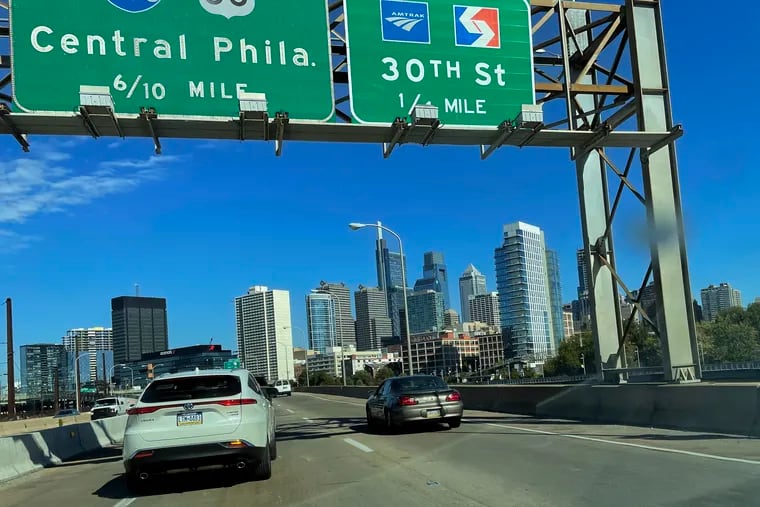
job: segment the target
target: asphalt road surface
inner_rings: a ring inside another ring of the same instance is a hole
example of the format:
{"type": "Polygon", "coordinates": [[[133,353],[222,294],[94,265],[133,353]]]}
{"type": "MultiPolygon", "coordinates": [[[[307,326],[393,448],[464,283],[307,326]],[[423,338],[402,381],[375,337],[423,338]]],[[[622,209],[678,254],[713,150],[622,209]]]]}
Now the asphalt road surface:
{"type": "Polygon", "coordinates": [[[121,472],[120,449],[110,449],[0,485],[0,504],[4,507],[45,507],[63,505],[86,507],[167,506],[330,506],[359,505],[388,507],[417,506],[673,506],[756,505],[760,494],[760,440],[636,427],[582,424],[558,420],[540,420],[507,414],[467,411],[461,428],[450,430],[444,426],[411,428],[396,434],[370,433],[365,426],[363,400],[296,393],[290,398],[277,399],[279,457],[273,464],[273,478],[263,482],[247,482],[232,471],[208,471],[172,474],[161,478],[146,495],[134,499],[127,490],[121,472]]]}

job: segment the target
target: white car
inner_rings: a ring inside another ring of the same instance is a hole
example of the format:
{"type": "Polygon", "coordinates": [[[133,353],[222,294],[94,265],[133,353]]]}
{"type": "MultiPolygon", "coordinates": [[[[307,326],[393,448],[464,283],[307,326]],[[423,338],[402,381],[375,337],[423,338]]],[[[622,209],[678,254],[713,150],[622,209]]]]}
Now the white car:
{"type": "Polygon", "coordinates": [[[277,389],[278,395],[283,395],[292,396],[292,388],[290,382],[287,380],[277,380],[274,385],[275,389],[277,389]]]}
{"type": "Polygon", "coordinates": [[[128,488],[139,492],[153,474],[182,469],[195,469],[208,466],[228,466],[251,471],[253,478],[263,480],[271,477],[271,462],[277,456],[274,409],[264,389],[246,369],[214,369],[162,375],[148,385],[135,406],[129,409],[124,439],[122,456],[128,488]]]}

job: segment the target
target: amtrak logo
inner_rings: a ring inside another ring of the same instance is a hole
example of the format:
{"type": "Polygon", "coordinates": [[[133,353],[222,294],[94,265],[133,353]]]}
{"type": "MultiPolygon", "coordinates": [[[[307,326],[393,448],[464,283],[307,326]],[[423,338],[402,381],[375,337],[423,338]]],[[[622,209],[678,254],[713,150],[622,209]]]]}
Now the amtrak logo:
{"type": "Polygon", "coordinates": [[[147,11],[157,5],[162,0],[107,0],[114,6],[129,13],[139,13],[147,11]]]}
{"type": "Polygon", "coordinates": [[[382,40],[388,42],[398,42],[430,44],[429,14],[428,2],[397,0],[380,0],[381,14],[382,40]]]}
{"type": "Polygon", "coordinates": [[[224,16],[225,18],[229,19],[236,16],[247,16],[253,12],[255,5],[255,0],[199,0],[203,9],[212,14],[224,16]]]}

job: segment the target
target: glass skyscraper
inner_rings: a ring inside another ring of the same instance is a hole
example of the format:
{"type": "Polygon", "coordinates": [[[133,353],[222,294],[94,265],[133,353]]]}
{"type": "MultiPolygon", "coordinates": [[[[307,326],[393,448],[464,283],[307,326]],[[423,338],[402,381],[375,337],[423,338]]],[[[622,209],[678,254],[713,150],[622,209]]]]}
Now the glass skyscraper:
{"type": "Polygon", "coordinates": [[[547,275],[548,277],[551,311],[555,350],[559,347],[559,343],[565,338],[564,328],[564,321],[562,305],[562,296],[558,254],[555,250],[546,249],[547,275]]]}
{"type": "Polygon", "coordinates": [[[320,354],[327,354],[327,347],[334,347],[339,346],[339,342],[336,321],[336,315],[337,311],[335,298],[331,294],[319,293],[311,293],[306,296],[306,301],[307,319],[309,338],[309,348],[316,351],[320,354]]]}
{"type": "MultiPolygon", "coordinates": [[[[502,331],[505,343],[505,356],[509,358],[519,358],[525,360],[542,361],[554,354],[557,340],[553,318],[552,288],[549,264],[543,231],[535,226],[520,222],[504,225],[504,236],[503,245],[495,250],[495,264],[502,331]]],[[[557,275],[559,269],[552,269],[557,275]]]]}
{"type": "Polygon", "coordinates": [[[424,254],[423,277],[416,282],[414,286],[414,291],[418,292],[430,290],[436,291],[442,295],[444,309],[450,309],[450,305],[448,281],[448,273],[443,254],[439,252],[435,252],[431,251],[424,254]]]}
{"type": "Polygon", "coordinates": [[[390,251],[385,240],[382,236],[382,229],[378,228],[378,237],[376,243],[376,261],[378,288],[385,293],[387,305],[387,315],[391,319],[393,336],[401,336],[402,326],[400,313],[403,309],[403,290],[402,259],[400,253],[390,251]]]}
{"type": "Polygon", "coordinates": [[[409,320],[409,326],[411,334],[433,331],[441,331],[444,327],[444,317],[443,296],[438,291],[428,290],[427,291],[415,292],[408,296],[409,320]]]}

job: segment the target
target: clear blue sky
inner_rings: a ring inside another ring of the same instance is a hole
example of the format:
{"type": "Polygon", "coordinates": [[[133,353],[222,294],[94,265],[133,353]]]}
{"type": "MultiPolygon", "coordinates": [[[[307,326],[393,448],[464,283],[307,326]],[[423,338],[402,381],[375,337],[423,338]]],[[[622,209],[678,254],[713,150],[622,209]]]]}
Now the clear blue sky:
{"type": "MultiPolygon", "coordinates": [[[[572,300],[577,282],[575,251],[581,245],[575,171],[566,150],[503,149],[486,162],[479,162],[477,148],[403,147],[383,161],[380,146],[315,144],[286,144],[282,158],[275,158],[270,144],[165,140],[163,157],[153,157],[150,140],[32,138],[32,154],[24,155],[10,136],[0,139],[0,297],[14,297],[16,343],[58,342],[68,328],[110,324],[110,298],[132,293],[137,282],[143,295],[167,297],[171,347],[207,342],[213,336],[216,342],[235,349],[233,299],[255,283],[290,291],[294,325],[305,327],[304,295],[321,280],[344,281],[351,287],[375,282],[373,230],[350,232],[348,222],[381,220],[405,238],[411,283],[420,275],[423,251],[444,251],[451,276],[451,297],[458,307],[457,278],[471,261],[487,276],[489,288],[494,289],[493,249],[500,244],[503,223],[521,220],[543,227],[549,246],[560,252],[563,299],[572,300]]],[[[678,144],[693,293],[708,284],[728,281],[742,291],[745,304],[760,295],[758,205],[760,197],[756,141],[746,127],[760,112],[750,87],[760,77],[757,68],[746,64],[756,46],[754,21],[760,13],[756,3],[747,3],[740,18],[715,9],[706,2],[665,2],[665,18],[675,117],[687,131],[678,144]],[[733,27],[719,33],[709,33],[707,26],[733,27]]],[[[643,276],[648,254],[642,233],[644,216],[629,198],[616,229],[618,262],[627,281],[635,287],[643,276]]],[[[300,335],[294,334],[296,345],[304,345],[300,335]]]]}

